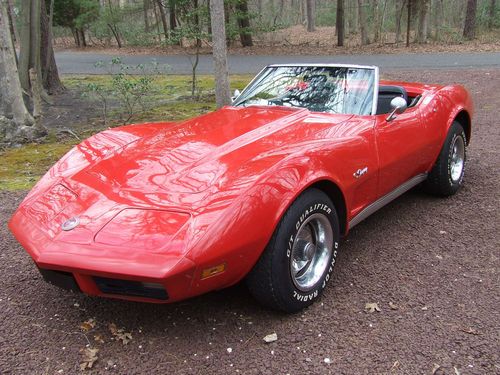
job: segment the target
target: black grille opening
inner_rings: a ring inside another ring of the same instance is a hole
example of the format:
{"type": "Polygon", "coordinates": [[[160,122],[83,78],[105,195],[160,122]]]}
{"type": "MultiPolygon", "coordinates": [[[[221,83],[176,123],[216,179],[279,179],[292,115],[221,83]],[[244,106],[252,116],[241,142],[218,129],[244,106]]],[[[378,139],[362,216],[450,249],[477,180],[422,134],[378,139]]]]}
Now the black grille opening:
{"type": "Polygon", "coordinates": [[[60,271],[43,269],[39,268],[39,270],[44,280],[49,283],[60,288],[73,291],[74,292],[81,292],[81,291],[72,273],[60,271]]]}
{"type": "Polygon", "coordinates": [[[162,284],[153,283],[149,283],[134,281],[100,277],[95,276],[93,279],[100,291],[107,294],[112,294],[128,296],[142,297],[160,300],[168,300],[168,295],[162,284]]]}

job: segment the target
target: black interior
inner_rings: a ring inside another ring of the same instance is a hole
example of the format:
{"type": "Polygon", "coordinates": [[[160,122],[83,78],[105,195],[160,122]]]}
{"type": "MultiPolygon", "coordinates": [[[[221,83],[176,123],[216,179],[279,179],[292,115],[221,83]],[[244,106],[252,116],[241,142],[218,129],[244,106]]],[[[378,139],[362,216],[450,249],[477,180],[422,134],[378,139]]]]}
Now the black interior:
{"type": "Polygon", "coordinates": [[[396,97],[403,97],[408,103],[408,95],[406,91],[403,87],[399,86],[382,86],[382,84],[379,88],[378,101],[377,110],[377,114],[385,114],[390,113],[392,109],[390,105],[392,99],[396,97]]]}

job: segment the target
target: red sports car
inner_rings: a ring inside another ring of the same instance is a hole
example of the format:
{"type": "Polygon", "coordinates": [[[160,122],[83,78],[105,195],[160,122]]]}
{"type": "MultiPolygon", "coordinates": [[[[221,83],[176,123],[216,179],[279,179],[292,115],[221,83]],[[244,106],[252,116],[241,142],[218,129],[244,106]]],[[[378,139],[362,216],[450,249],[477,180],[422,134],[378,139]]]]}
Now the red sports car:
{"type": "Polygon", "coordinates": [[[290,312],[297,311],[316,301],[328,282],[335,265],[340,239],[354,226],[378,209],[416,185],[421,184],[431,193],[443,196],[454,194],[463,182],[467,145],[470,141],[473,106],[470,96],[462,86],[379,81],[378,68],[371,66],[316,64],[268,65],[235,99],[232,106],[180,123],[151,123],[119,127],[96,134],[75,147],[51,168],[26,197],[9,223],[11,231],[31,256],[45,279],[53,284],[92,295],[150,302],[173,302],[232,285],[245,278],[251,293],[266,306],[290,312]]]}

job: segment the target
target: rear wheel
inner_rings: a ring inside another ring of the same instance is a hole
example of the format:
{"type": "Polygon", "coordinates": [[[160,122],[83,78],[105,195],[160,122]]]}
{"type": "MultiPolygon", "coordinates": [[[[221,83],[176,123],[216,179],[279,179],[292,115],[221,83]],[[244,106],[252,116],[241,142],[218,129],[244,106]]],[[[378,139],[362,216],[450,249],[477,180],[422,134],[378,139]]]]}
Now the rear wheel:
{"type": "Polygon", "coordinates": [[[309,189],[302,194],[289,208],[281,220],[263,254],[247,278],[247,284],[254,297],[266,306],[287,312],[296,312],[308,306],[318,299],[329,280],[335,264],[337,253],[339,237],[339,226],[337,214],[332,202],[326,194],[316,189],[309,189]]]}
{"type": "Polygon", "coordinates": [[[430,193],[441,196],[449,196],[455,194],[463,183],[466,157],[466,136],[463,128],[461,124],[455,121],[451,126],[444,144],[439,156],[424,185],[425,189],[430,193]]]}

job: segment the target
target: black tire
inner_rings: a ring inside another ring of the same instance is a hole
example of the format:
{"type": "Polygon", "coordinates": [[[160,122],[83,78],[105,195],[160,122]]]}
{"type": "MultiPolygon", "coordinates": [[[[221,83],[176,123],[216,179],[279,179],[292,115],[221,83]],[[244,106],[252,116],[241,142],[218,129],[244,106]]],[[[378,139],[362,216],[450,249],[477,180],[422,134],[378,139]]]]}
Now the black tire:
{"type": "Polygon", "coordinates": [[[454,121],[450,128],[443,146],[438,158],[436,162],[423,185],[425,190],[429,193],[439,196],[445,197],[455,194],[463,183],[466,157],[466,136],[462,125],[458,122],[454,121]],[[460,174],[455,175],[452,172],[452,166],[455,162],[453,157],[454,153],[454,145],[463,144],[463,162],[460,174]]]}
{"type": "Polygon", "coordinates": [[[259,302],[268,307],[290,313],[299,311],[310,305],[318,299],[330,278],[336,261],[340,235],[338,218],[334,205],[327,195],[320,190],[312,188],[302,193],[288,209],[278,225],[269,243],[255,266],[246,278],[247,285],[251,293],[259,302]],[[309,269],[305,266],[297,273],[298,263],[303,264],[309,264],[309,269]],[[305,257],[296,258],[297,253],[301,254],[305,257]],[[297,263],[291,260],[301,258],[297,263]],[[305,259],[310,257],[309,263],[305,259]]]}

